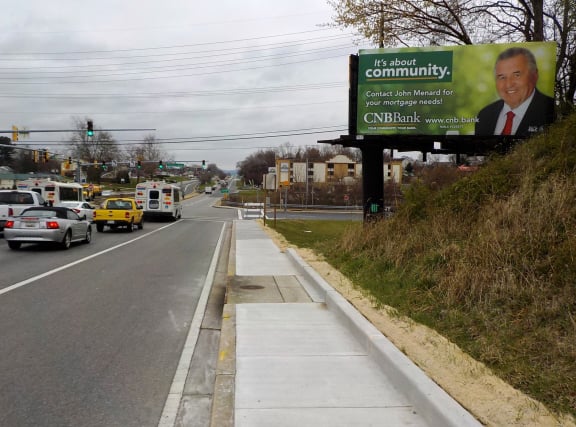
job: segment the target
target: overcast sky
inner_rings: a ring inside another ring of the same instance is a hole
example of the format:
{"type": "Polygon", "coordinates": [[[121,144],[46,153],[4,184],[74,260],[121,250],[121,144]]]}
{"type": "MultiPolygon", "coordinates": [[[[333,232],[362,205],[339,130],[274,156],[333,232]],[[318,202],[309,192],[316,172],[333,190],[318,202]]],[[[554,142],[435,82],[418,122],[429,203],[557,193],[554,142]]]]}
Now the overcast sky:
{"type": "MultiPolygon", "coordinates": [[[[137,144],[147,135],[153,134],[171,158],[178,161],[206,161],[224,169],[234,169],[237,163],[260,148],[277,147],[284,144],[318,146],[317,140],[336,138],[347,132],[348,56],[370,45],[353,43],[358,40],[346,31],[326,27],[334,13],[325,0],[245,0],[193,1],[188,0],[138,1],[100,0],[91,2],[75,0],[23,0],[4,8],[0,18],[0,130],[9,130],[12,125],[33,130],[73,129],[75,120],[93,119],[95,129],[157,129],[153,131],[111,132],[120,144],[137,144]]],[[[71,136],[65,133],[31,133],[28,139],[20,138],[20,143],[33,144],[63,153],[62,143],[71,136]]]]}

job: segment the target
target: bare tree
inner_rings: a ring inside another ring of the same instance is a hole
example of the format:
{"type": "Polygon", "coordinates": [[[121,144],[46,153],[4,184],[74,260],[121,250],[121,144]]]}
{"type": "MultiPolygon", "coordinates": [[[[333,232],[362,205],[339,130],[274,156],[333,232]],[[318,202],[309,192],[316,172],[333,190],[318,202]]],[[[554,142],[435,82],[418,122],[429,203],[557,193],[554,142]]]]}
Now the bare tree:
{"type": "Polygon", "coordinates": [[[4,136],[0,136],[0,166],[13,166],[14,159],[15,155],[13,147],[11,149],[12,144],[12,140],[9,138],[4,136]]]}
{"type": "Polygon", "coordinates": [[[260,150],[257,152],[250,155],[242,161],[237,163],[237,169],[239,170],[239,174],[247,181],[252,181],[257,184],[261,184],[264,174],[268,173],[268,168],[275,166],[275,161],[277,156],[277,152],[273,150],[260,150]]]}
{"type": "Polygon", "coordinates": [[[169,160],[166,152],[162,149],[160,144],[156,140],[155,136],[151,135],[146,135],[142,143],[136,145],[130,146],[126,149],[127,158],[134,161],[134,162],[141,161],[142,167],[142,174],[152,176],[158,167],[158,163],[160,160],[167,161],[169,160]]]}
{"type": "Polygon", "coordinates": [[[73,148],[73,152],[69,153],[71,156],[79,158],[85,161],[94,162],[109,162],[113,160],[118,160],[122,154],[117,143],[109,132],[103,131],[98,131],[96,128],[93,136],[88,136],[86,130],[86,123],[89,119],[74,118],[74,125],[76,130],[72,136],[71,141],[73,148]]]}

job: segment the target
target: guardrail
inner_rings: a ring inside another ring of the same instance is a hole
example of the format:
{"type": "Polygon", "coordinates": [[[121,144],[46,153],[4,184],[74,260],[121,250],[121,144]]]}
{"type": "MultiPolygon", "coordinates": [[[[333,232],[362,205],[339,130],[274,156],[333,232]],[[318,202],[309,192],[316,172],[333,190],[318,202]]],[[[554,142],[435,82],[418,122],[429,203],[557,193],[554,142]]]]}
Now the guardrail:
{"type": "Polygon", "coordinates": [[[264,203],[257,203],[249,202],[243,204],[243,218],[260,218],[264,217],[264,203]]]}
{"type": "MultiPolygon", "coordinates": [[[[342,206],[328,205],[314,205],[292,204],[279,204],[274,203],[270,204],[267,204],[266,209],[272,209],[276,208],[278,210],[286,209],[291,210],[341,210],[362,211],[362,207],[357,205],[342,206]]],[[[226,200],[222,200],[221,203],[222,206],[239,207],[243,207],[247,202],[237,202],[226,200]]]]}

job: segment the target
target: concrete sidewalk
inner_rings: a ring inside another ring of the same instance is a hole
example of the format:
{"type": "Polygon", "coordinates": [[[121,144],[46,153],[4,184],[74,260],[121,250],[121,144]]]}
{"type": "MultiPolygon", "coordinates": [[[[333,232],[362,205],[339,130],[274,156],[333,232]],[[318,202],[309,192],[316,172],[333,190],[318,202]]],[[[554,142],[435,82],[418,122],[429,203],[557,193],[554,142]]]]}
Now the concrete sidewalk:
{"type": "Polygon", "coordinates": [[[457,427],[482,425],[433,382],[327,283],[292,250],[282,253],[256,221],[235,221],[231,247],[227,296],[223,319],[211,422],[212,427],[247,427],[422,426],[457,427]]]}

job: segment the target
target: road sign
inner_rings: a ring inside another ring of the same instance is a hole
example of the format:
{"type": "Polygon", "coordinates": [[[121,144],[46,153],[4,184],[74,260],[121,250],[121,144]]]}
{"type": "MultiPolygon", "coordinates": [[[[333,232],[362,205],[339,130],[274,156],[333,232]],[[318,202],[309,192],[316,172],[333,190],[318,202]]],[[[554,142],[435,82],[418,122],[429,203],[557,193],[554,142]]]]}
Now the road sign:
{"type": "Polygon", "coordinates": [[[168,163],[167,166],[169,168],[176,169],[180,169],[184,168],[185,165],[182,163],[168,163]]]}
{"type": "Polygon", "coordinates": [[[227,188],[221,188],[220,191],[222,194],[226,194],[229,193],[229,189],[227,188]]]}

